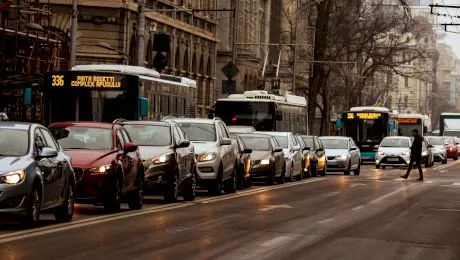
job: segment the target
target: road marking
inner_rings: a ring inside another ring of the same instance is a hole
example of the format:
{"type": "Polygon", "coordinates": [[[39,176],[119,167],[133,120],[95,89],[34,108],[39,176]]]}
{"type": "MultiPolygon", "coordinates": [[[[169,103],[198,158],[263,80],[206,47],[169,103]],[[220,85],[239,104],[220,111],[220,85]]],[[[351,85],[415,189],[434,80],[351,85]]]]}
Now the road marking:
{"type": "Polygon", "coordinates": [[[406,179],[399,177],[401,178],[394,179],[394,181],[402,181],[406,180],[406,179]]]}
{"type": "Polygon", "coordinates": [[[278,245],[284,242],[285,241],[290,239],[290,237],[286,236],[281,236],[274,238],[267,241],[261,244],[261,246],[266,247],[272,247],[276,245],[278,245]]]}
{"type": "Polygon", "coordinates": [[[371,204],[375,204],[382,201],[383,200],[396,194],[406,190],[409,187],[413,185],[415,184],[413,184],[411,185],[410,185],[406,187],[401,188],[385,195],[373,200],[368,203],[371,204]]]}
{"type": "Polygon", "coordinates": [[[450,167],[458,164],[459,162],[460,164],[460,161],[455,161],[454,163],[443,165],[433,168],[433,170],[443,170],[450,167]]]}
{"type": "Polygon", "coordinates": [[[261,209],[259,210],[262,211],[269,211],[275,209],[292,209],[292,206],[286,204],[283,204],[279,205],[268,205],[261,209]]]}
{"type": "Polygon", "coordinates": [[[441,211],[456,212],[460,212],[460,209],[454,209],[438,208],[430,208],[430,210],[441,211]]]}
{"type": "Polygon", "coordinates": [[[428,184],[433,183],[433,180],[427,180],[429,181],[425,181],[422,183],[427,183],[428,184]]]}
{"type": "Polygon", "coordinates": [[[323,224],[328,223],[333,221],[336,219],[332,218],[330,218],[320,221],[319,221],[316,223],[323,224]]]}
{"type": "Polygon", "coordinates": [[[453,186],[460,186],[460,182],[455,182],[457,183],[452,183],[453,186]]]}
{"type": "Polygon", "coordinates": [[[330,192],[328,195],[328,197],[334,196],[339,194],[341,192],[330,192]]]}
{"type": "Polygon", "coordinates": [[[363,186],[367,185],[365,184],[359,183],[355,183],[351,185],[350,186],[350,187],[363,186]]]}
{"type": "Polygon", "coordinates": [[[362,205],[358,206],[355,207],[351,209],[354,211],[357,211],[362,209],[365,207],[362,205]]]}
{"type": "Polygon", "coordinates": [[[0,235],[0,244],[13,241],[49,234],[87,226],[117,220],[138,216],[177,209],[192,206],[203,201],[206,203],[211,203],[241,197],[247,196],[267,191],[281,189],[313,182],[321,181],[327,179],[315,179],[311,180],[301,181],[278,186],[257,188],[259,189],[245,191],[220,197],[202,199],[191,202],[184,202],[178,205],[164,205],[142,209],[137,211],[131,211],[97,217],[79,220],[68,223],[65,223],[28,230],[21,231],[0,235]]]}

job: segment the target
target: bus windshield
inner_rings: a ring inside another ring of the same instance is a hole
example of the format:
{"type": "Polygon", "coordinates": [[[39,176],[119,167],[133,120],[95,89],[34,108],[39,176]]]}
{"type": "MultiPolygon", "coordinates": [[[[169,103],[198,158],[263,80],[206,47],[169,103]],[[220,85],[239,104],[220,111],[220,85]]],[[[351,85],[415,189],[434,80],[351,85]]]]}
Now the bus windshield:
{"type": "Polygon", "coordinates": [[[217,101],[215,111],[216,117],[220,118],[228,125],[240,125],[253,126],[258,131],[272,131],[275,127],[275,122],[274,118],[275,112],[275,107],[273,102],[254,102],[246,101],[242,102],[238,101],[233,102],[231,101],[217,101]]]}
{"type": "Polygon", "coordinates": [[[387,136],[388,128],[388,122],[383,120],[344,120],[345,128],[346,137],[347,136],[352,138],[358,142],[380,142],[383,138],[387,136]]]}
{"type": "Polygon", "coordinates": [[[398,127],[400,130],[402,135],[405,136],[412,136],[412,131],[415,129],[417,129],[419,134],[422,135],[423,135],[423,125],[422,123],[416,124],[409,124],[399,123],[398,127]]]}

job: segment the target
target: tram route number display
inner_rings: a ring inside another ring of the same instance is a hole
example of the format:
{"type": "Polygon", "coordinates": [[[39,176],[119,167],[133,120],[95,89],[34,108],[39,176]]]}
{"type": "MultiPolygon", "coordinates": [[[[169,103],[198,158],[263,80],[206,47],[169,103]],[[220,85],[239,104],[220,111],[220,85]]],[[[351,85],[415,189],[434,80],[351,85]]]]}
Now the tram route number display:
{"type": "Polygon", "coordinates": [[[382,117],[382,113],[370,112],[359,112],[357,113],[347,113],[347,119],[350,120],[358,119],[365,120],[372,120],[379,119],[382,117]]]}
{"type": "Polygon", "coordinates": [[[72,79],[66,81],[65,75],[61,75],[57,74],[58,75],[51,75],[51,87],[65,87],[90,88],[104,88],[108,89],[115,88],[121,88],[123,84],[122,83],[122,78],[124,77],[110,76],[91,75],[87,76],[79,76],[69,77],[72,79]]]}

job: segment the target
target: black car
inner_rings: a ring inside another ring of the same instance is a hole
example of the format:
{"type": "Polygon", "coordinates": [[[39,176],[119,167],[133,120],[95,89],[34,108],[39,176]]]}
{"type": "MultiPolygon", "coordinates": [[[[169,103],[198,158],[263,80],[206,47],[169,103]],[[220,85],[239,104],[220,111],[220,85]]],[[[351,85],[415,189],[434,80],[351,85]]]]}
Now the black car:
{"type": "Polygon", "coordinates": [[[194,148],[179,125],[175,122],[169,121],[158,122],[154,121],[125,121],[121,123],[129,133],[134,142],[138,144],[145,171],[145,184],[147,188],[162,188],[165,202],[175,202],[180,191],[185,201],[193,201],[196,196],[196,162],[194,148]]]}
{"type": "Polygon", "coordinates": [[[237,158],[237,170],[236,168],[237,177],[236,175],[237,188],[240,189],[248,188],[252,186],[252,179],[251,175],[252,163],[251,156],[252,150],[247,148],[241,137],[237,135],[232,135],[231,137],[233,145],[235,146],[235,151],[237,158]]]}
{"type": "Polygon", "coordinates": [[[256,179],[263,180],[270,184],[276,181],[279,184],[284,183],[284,179],[286,170],[286,166],[283,149],[282,149],[274,136],[262,134],[249,133],[251,134],[238,134],[241,138],[248,149],[252,150],[251,156],[253,163],[251,174],[253,180],[256,179]]]}

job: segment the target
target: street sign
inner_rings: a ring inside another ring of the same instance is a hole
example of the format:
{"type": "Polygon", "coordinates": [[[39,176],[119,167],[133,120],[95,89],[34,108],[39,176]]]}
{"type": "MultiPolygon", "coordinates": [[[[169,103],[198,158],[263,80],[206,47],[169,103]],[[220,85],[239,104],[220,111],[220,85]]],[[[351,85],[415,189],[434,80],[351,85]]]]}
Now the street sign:
{"type": "Polygon", "coordinates": [[[239,71],[235,64],[231,61],[229,61],[221,70],[228,78],[232,78],[233,77],[239,73],[239,71]]]}
{"type": "Polygon", "coordinates": [[[236,92],[236,81],[234,80],[222,80],[222,94],[235,94],[236,92]]]}

